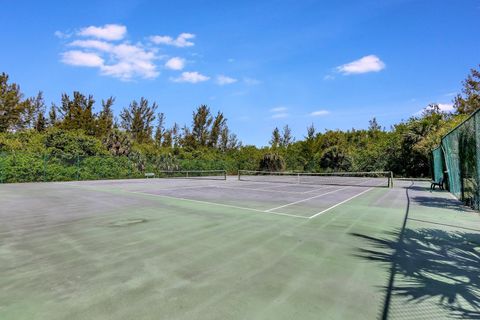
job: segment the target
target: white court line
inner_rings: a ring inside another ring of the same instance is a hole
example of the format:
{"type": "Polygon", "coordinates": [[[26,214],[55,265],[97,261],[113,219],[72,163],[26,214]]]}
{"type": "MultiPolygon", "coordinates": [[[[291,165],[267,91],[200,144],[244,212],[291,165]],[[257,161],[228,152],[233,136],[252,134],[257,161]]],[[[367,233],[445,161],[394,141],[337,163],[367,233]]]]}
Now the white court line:
{"type": "Polygon", "coordinates": [[[316,191],[320,191],[320,190],[328,188],[334,187],[336,186],[332,186],[326,185],[325,186],[316,188],[315,189],[302,192],[302,194],[311,193],[316,191]]]}
{"type": "MultiPolygon", "coordinates": [[[[82,189],[88,189],[93,191],[110,192],[122,192],[127,193],[140,194],[155,197],[162,197],[172,199],[187,201],[198,203],[227,207],[258,212],[278,215],[306,219],[308,219],[308,217],[291,214],[278,212],[271,212],[264,210],[257,209],[225,204],[218,203],[192,199],[162,195],[145,192],[137,191],[131,191],[123,189],[111,190],[104,190],[90,186],[84,186],[72,185],[72,187],[76,187],[82,189]]],[[[168,189],[156,189],[159,190],[170,190],[168,189]]]]}
{"type": "Polygon", "coordinates": [[[322,196],[337,192],[343,190],[347,188],[350,188],[350,186],[349,186],[342,188],[338,189],[328,192],[318,195],[308,198],[297,201],[280,206],[266,210],[268,212],[289,206],[299,203],[311,200],[322,196]]]}
{"type": "MultiPolygon", "coordinates": [[[[169,187],[171,188],[158,188],[154,189],[155,191],[160,190],[166,191],[173,190],[187,189],[191,189],[207,187],[214,187],[217,185],[210,184],[209,185],[205,185],[189,186],[169,187]]],[[[123,189],[121,190],[128,191],[132,191],[130,190],[123,189]]]]}
{"type": "MultiPolygon", "coordinates": [[[[293,185],[289,183],[285,184],[286,183],[281,184],[273,182],[273,183],[268,182],[266,183],[272,186],[265,186],[260,189],[267,190],[269,190],[281,188],[283,188],[293,185]],[[270,184],[274,184],[273,186],[270,184]]],[[[295,185],[297,185],[296,183],[295,185]]]]}
{"type": "Polygon", "coordinates": [[[305,219],[309,219],[309,217],[302,216],[285,213],[275,212],[270,212],[265,210],[243,207],[232,205],[218,203],[192,199],[162,195],[152,194],[144,192],[128,192],[130,193],[139,194],[156,197],[162,197],[177,200],[189,201],[190,202],[206,204],[219,206],[239,209],[252,211],[265,213],[279,215],[292,217],[305,219]]]}
{"type": "Polygon", "coordinates": [[[334,208],[351,200],[373,189],[373,187],[362,192],[347,199],[332,206],[324,210],[313,215],[307,218],[310,219],[315,218],[315,217],[324,213],[334,208]]]}
{"type": "Polygon", "coordinates": [[[217,188],[224,189],[236,189],[241,190],[256,191],[271,192],[282,193],[299,194],[303,194],[304,192],[285,191],[279,190],[275,190],[260,188],[247,188],[239,187],[221,186],[216,186],[217,188]]]}

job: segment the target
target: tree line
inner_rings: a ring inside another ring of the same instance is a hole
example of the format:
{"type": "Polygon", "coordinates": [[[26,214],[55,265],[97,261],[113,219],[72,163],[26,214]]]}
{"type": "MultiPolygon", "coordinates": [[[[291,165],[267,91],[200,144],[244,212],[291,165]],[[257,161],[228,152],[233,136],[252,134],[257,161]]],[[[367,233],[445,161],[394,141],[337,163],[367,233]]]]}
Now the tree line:
{"type": "Polygon", "coordinates": [[[162,159],[167,168],[179,168],[174,162],[183,161],[183,167],[210,169],[222,167],[232,173],[239,169],[262,170],[290,170],[319,172],[340,171],[392,171],[399,176],[430,176],[430,152],[440,141],[441,137],[480,107],[480,72],[474,68],[462,83],[462,91],[453,100],[454,112],[445,112],[436,104],[428,105],[421,114],[400,122],[387,129],[381,126],[374,117],[370,122],[368,129],[334,130],[317,131],[313,124],[307,127],[305,135],[296,142],[289,126],[274,129],[268,147],[243,145],[228,126],[227,119],[221,111],[215,113],[206,105],[200,105],[192,113],[192,119],[190,125],[174,123],[170,128],[165,125],[166,117],[157,104],[142,97],[122,108],[117,117],[113,113],[114,97],[101,100],[98,113],[94,97],[76,91],[71,95],[63,93],[59,105],[52,103],[48,109],[41,91],[34,97],[25,98],[17,83],[12,83],[6,73],[0,74],[0,152],[7,154],[15,153],[70,154],[85,156],[99,155],[116,157],[123,156],[135,159],[162,159]]]}

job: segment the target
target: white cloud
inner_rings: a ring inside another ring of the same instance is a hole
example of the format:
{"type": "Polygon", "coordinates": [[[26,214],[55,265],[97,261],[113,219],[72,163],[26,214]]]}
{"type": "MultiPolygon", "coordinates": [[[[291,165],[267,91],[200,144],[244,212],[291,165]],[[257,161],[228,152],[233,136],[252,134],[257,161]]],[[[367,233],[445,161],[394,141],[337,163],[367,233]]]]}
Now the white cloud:
{"type": "Polygon", "coordinates": [[[257,85],[261,83],[262,82],[256,79],[246,77],[242,79],[246,85],[254,86],[252,85],[257,85]]]}
{"type": "Polygon", "coordinates": [[[54,32],[54,34],[57,38],[62,39],[66,39],[70,37],[72,35],[61,31],[58,31],[58,30],[54,32]]]}
{"type": "Polygon", "coordinates": [[[157,58],[155,54],[155,49],[145,49],[140,44],[136,45],[132,45],[125,42],[115,45],[108,42],[96,40],[76,40],[68,44],[69,46],[78,47],[89,51],[72,50],[63,53],[62,63],[77,66],[98,67],[102,75],[106,75],[118,78],[122,80],[130,80],[135,77],[149,78],[153,78],[157,77],[159,73],[154,62],[157,58]]]}
{"type": "Polygon", "coordinates": [[[269,110],[269,111],[274,113],[278,113],[287,111],[288,109],[285,107],[276,107],[269,110]]]}
{"type": "Polygon", "coordinates": [[[175,39],[169,36],[161,36],[159,35],[151,36],[150,39],[153,43],[157,44],[161,44],[174,46],[179,47],[189,47],[194,46],[194,42],[188,40],[195,39],[195,35],[190,33],[182,33],[175,39]]]}
{"type": "Polygon", "coordinates": [[[439,103],[438,105],[441,111],[446,112],[451,112],[455,111],[453,104],[445,104],[439,103]]]}
{"type": "Polygon", "coordinates": [[[311,116],[316,116],[314,117],[320,116],[324,116],[329,114],[331,113],[327,110],[316,110],[318,111],[314,111],[309,114],[311,116]]]}
{"type": "Polygon", "coordinates": [[[75,66],[94,67],[100,67],[104,65],[104,60],[98,55],[94,53],[89,53],[76,50],[73,50],[62,53],[62,61],[63,63],[75,66]]]}
{"type": "Polygon", "coordinates": [[[165,67],[168,69],[175,70],[182,70],[185,66],[185,59],[178,57],[174,57],[170,59],[165,63],[165,67]]]}
{"type": "Polygon", "coordinates": [[[345,75],[355,74],[359,74],[373,72],[379,72],[385,68],[385,63],[379,59],[376,55],[369,55],[361,58],[357,60],[340,66],[335,69],[339,72],[345,75]]]}
{"type": "MultiPolygon", "coordinates": [[[[447,104],[449,103],[442,104],[444,103],[439,103],[437,104],[440,110],[441,111],[447,113],[451,113],[455,111],[453,104],[447,104]]],[[[415,113],[414,116],[420,116],[426,111],[430,110],[430,106],[428,106],[415,113]]]]}
{"type": "Polygon", "coordinates": [[[159,73],[156,69],[156,66],[153,61],[156,59],[155,52],[151,50],[147,50],[138,45],[131,45],[123,42],[122,44],[114,46],[111,52],[111,58],[113,58],[114,63],[107,65],[102,68],[102,74],[109,75],[125,80],[129,80],[135,76],[139,76],[145,78],[153,78],[157,77],[159,73]]]}
{"type": "Polygon", "coordinates": [[[270,116],[273,119],[277,119],[286,118],[290,115],[287,113],[288,109],[289,108],[280,106],[280,107],[271,108],[269,111],[274,114],[270,116]]]}
{"type": "Polygon", "coordinates": [[[72,46],[83,48],[94,49],[107,52],[112,51],[113,45],[109,43],[104,41],[94,40],[76,40],[72,42],[67,45],[72,46]]]}
{"type": "Polygon", "coordinates": [[[271,116],[272,119],[277,119],[286,118],[290,115],[287,113],[278,113],[271,116]]]}
{"type": "Polygon", "coordinates": [[[324,76],[323,79],[323,80],[330,81],[328,80],[333,80],[336,78],[332,75],[328,74],[324,76]]]}
{"type": "Polygon", "coordinates": [[[233,78],[223,75],[219,75],[216,80],[217,84],[221,85],[225,85],[230,84],[237,82],[237,79],[233,78]]]}
{"type": "Polygon", "coordinates": [[[194,71],[196,72],[182,72],[181,76],[177,78],[172,78],[171,80],[175,82],[182,82],[197,83],[206,81],[210,79],[208,76],[203,75],[198,72],[194,71]]]}
{"type": "MultiPolygon", "coordinates": [[[[109,76],[125,80],[130,80],[136,78],[155,78],[159,75],[158,68],[158,61],[163,61],[165,68],[173,70],[184,70],[187,61],[182,57],[169,56],[168,51],[162,55],[158,54],[159,48],[155,44],[165,44],[178,47],[189,47],[195,45],[192,41],[196,35],[189,33],[182,33],[175,39],[168,36],[152,36],[147,45],[140,42],[132,43],[125,39],[127,32],[127,27],[119,24],[107,24],[102,26],[88,26],[71,33],[65,33],[61,31],[55,31],[55,36],[62,39],[73,38],[69,43],[65,44],[66,48],[61,55],[61,62],[75,67],[97,67],[101,75],[109,76]]],[[[206,81],[210,78],[197,72],[183,72],[181,76],[172,80],[178,82],[185,82],[196,83],[206,81]]],[[[235,82],[235,79],[224,76],[219,76],[218,83],[225,84],[235,82]]]]}
{"type": "Polygon", "coordinates": [[[107,24],[101,27],[91,26],[87,27],[80,30],[77,34],[80,36],[93,37],[106,40],[120,40],[124,38],[126,34],[127,30],[126,26],[114,24],[107,24]]]}

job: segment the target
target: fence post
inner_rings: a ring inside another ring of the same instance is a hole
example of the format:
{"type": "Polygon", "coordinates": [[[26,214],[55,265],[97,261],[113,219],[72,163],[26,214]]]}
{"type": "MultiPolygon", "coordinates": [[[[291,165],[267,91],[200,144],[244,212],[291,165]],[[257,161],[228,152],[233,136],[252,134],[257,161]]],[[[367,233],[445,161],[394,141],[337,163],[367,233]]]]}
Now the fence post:
{"type": "Polygon", "coordinates": [[[475,151],[476,159],[476,176],[474,180],[476,183],[475,188],[476,186],[476,198],[474,202],[474,209],[479,210],[480,208],[480,125],[479,120],[478,118],[480,114],[477,112],[474,116],[475,141],[476,153],[475,151]]]}

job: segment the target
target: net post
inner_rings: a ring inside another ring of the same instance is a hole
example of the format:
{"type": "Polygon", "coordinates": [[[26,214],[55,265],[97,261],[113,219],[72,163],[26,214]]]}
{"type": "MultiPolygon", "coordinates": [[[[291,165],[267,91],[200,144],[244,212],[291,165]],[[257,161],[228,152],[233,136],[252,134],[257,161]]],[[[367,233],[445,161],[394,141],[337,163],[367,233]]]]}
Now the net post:
{"type": "Polygon", "coordinates": [[[394,187],[393,176],[393,171],[390,171],[389,177],[390,183],[389,182],[389,187],[392,188],[394,187]]]}

